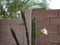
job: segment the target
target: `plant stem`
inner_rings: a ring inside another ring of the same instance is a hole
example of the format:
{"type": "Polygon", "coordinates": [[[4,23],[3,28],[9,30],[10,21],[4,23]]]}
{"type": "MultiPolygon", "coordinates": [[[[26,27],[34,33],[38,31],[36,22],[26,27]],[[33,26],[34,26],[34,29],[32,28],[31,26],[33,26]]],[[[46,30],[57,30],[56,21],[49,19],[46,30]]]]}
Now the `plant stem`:
{"type": "Polygon", "coordinates": [[[15,33],[13,29],[11,27],[10,29],[12,34],[15,41],[17,45],[19,45],[19,43],[15,33]]]}
{"type": "Polygon", "coordinates": [[[24,22],[25,29],[26,33],[27,45],[30,45],[29,34],[28,35],[28,30],[26,22],[26,19],[23,11],[21,9],[21,15],[24,22]]]}
{"type": "Polygon", "coordinates": [[[36,33],[36,29],[35,18],[33,18],[32,21],[32,29],[31,40],[31,45],[35,45],[36,33]]]}

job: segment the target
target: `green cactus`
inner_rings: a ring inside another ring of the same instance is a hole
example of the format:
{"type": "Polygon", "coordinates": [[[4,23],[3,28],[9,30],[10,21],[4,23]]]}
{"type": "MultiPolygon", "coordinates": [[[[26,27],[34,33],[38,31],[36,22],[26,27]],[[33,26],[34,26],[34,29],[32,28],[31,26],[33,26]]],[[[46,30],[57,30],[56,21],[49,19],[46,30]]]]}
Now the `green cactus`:
{"type": "Polygon", "coordinates": [[[30,45],[29,34],[28,35],[28,30],[26,22],[26,19],[23,11],[21,9],[21,16],[24,22],[25,29],[26,33],[27,45],[30,45]]]}
{"type": "Polygon", "coordinates": [[[13,29],[11,28],[10,27],[11,32],[16,43],[16,45],[20,45],[17,38],[15,33],[13,29]]]}
{"type": "Polygon", "coordinates": [[[36,27],[35,20],[35,16],[32,20],[32,29],[31,40],[31,45],[35,45],[36,35],[36,27]]]}

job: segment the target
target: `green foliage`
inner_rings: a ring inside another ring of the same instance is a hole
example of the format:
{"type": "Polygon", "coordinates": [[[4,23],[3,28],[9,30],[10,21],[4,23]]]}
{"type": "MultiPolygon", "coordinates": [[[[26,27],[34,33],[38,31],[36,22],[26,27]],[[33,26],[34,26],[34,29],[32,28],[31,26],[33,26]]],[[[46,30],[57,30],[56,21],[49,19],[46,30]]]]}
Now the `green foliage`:
{"type": "MultiPolygon", "coordinates": [[[[5,9],[3,11],[5,11],[6,14],[2,14],[4,16],[3,18],[13,18],[17,16],[15,15],[18,10],[23,10],[24,11],[25,9],[34,9],[36,5],[37,6],[37,8],[47,8],[48,7],[48,4],[46,0],[42,0],[41,2],[38,3],[33,0],[6,0],[7,3],[5,4],[6,6],[5,6],[5,9]],[[7,11],[5,11],[6,8],[7,8],[7,11]],[[5,16],[5,15],[7,15],[5,16]]],[[[0,2],[3,1],[1,0],[0,2]]],[[[2,10],[0,9],[0,10],[2,10]]],[[[3,6],[3,5],[2,6],[3,6]]],[[[1,12],[2,12],[2,11],[1,12]]]]}

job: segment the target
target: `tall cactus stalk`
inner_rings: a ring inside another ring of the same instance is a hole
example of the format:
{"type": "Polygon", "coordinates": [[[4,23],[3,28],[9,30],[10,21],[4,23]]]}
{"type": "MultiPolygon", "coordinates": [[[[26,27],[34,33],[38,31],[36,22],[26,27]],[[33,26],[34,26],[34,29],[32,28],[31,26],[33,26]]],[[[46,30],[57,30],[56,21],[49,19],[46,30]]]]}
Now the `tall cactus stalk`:
{"type": "Polygon", "coordinates": [[[29,34],[28,35],[28,30],[26,22],[26,19],[23,11],[21,9],[21,13],[22,19],[24,22],[25,29],[26,33],[27,45],[30,45],[29,34]]]}
{"type": "Polygon", "coordinates": [[[35,45],[36,33],[36,27],[35,20],[35,16],[32,20],[32,29],[31,40],[31,45],[35,45]]]}
{"type": "Polygon", "coordinates": [[[16,45],[20,45],[17,38],[15,33],[13,29],[11,28],[10,28],[12,35],[16,43],[16,45]]]}

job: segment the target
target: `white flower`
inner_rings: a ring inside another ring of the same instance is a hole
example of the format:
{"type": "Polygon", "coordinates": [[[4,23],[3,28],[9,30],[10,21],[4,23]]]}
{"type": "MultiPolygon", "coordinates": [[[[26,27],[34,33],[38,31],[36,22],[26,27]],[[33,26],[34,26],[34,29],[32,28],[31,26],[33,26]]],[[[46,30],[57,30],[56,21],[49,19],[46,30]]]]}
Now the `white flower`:
{"type": "Polygon", "coordinates": [[[22,11],[18,11],[16,12],[20,14],[21,12],[22,11]]]}
{"type": "Polygon", "coordinates": [[[42,33],[46,35],[48,34],[48,30],[47,32],[46,28],[44,28],[41,30],[41,34],[42,33]]]}
{"type": "Polygon", "coordinates": [[[21,11],[18,11],[15,13],[20,14],[21,14],[21,11]]]}

